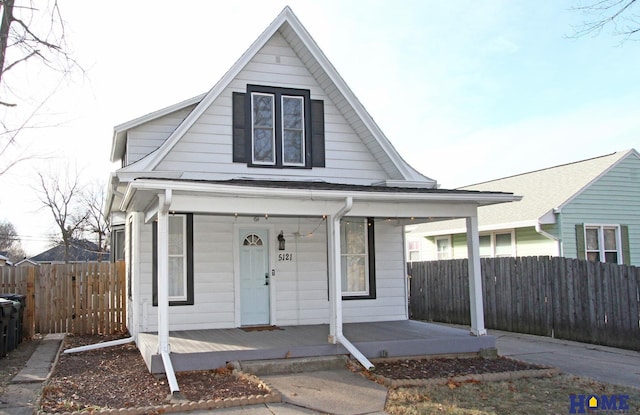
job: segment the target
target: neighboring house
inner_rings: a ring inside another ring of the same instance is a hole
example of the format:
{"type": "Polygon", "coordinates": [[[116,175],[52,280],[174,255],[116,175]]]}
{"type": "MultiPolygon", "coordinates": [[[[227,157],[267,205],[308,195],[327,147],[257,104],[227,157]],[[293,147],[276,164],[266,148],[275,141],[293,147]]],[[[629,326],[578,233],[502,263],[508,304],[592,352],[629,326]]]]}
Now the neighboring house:
{"type": "MultiPolygon", "coordinates": [[[[559,256],[640,266],[640,155],[632,149],[585,160],[464,187],[460,190],[494,190],[514,193],[523,196],[522,202],[482,207],[478,209],[480,237],[480,255],[486,257],[515,256],[559,256]]],[[[453,220],[413,226],[407,237],[407,249],[420,247],[419,252],[412,252],[414,260],[433,260],[467,257],[466,232],[462,221],[453,220]]]]}
{"type": "MultiPolygon", "coordinates": [[[[172,370],[170,361],[180,353],[169,354],[169,331],[228,329],[249,326],[279,326],[326,325],[329,343],[344,346],[365,365],[369,361],[343,336],[343,323],[408,321],[403,224],[453,216],[466,218],[470,231],[475,232],[477,206],[518,200],[512,194],[438,189],[435,181],[417,172],[403,160],[290,9],[286,8],[208,93],[116,126],[114,132],[111,159],[123,166],[111,175],[108,202],[111,223],[125,256],[129,281],[128,328],[144,354],[145,348],[160,356],[168,375],[172,370]],[[142,339],[142,334],[157,332],[158,344],[149,347],[142,339]]],[[[480,300],[472,312],[472,331],[479,336],[485,333],[480,300]]],[[[479,269],[470,269],[470,280],[479,281],[479,269]]],[[[284,351],[295,357],[299,350],[284,351]]],[[[286,330],[273,336],[287,336],[286,330]]],[[[482,292],[474,290],[474,299],[482,292]]]]}
{"type": "Polygon", "coordinates": [[[9,259],[8,254],[9,253],[4,252],[0,252],[0,266],[12,266],[13,264],[11,260],[9,259]]]}
{"type": "MultiPolygon", "coordinates": [[[[101,251],[99,246],[91,241],[79,239],[72,239],[69,248],[69,262],[73,263],[78,262],[105,261],[109,259],[109,252],[105,252],[101,251]]],[[[58,264],[65,263],[65,248],[64,244],[60,243],[41,253],[21,261],[16,264],[18,266],[25,265],[58,264]]]]}

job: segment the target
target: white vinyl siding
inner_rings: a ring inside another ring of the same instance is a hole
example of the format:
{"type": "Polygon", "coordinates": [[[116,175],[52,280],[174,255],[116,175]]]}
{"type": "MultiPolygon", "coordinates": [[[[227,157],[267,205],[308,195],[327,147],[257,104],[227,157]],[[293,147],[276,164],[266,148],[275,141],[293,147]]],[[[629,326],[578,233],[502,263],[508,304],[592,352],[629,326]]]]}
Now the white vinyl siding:
{"type": "Polygon", "coordinates": [[[325,93],[322,87],[280,34],[275,34],[221,94],[174,147],[156,169],[163,171],[181,171],[184,179],[226,179],[234,177],[274,178],[274,174],[283,179],[320,179],[332,182],[355,184],[367,184],[388,179],[401,179],[388,175],[359,135],[325,93]],[[232,163],[232,92],[245,92],[248,84],[305,89],[310,90],[311,99],[324,100],[325,134],[325,153],[326,167],[307,169],[279,169],[275,174],[273,168],[248,167],[245,163],[232,163]]]}
{"type": "Polygon", "coordinates": [[[153,120],[131,129],[127,133],[127,146],[125,156],[125,165],[130,164],[144,157],[159,148],[162,144],[185,118],[194,107],[193,105],[170,114],[164,117],[153,120]]]}
{"type": "MultiPolygon", "coordinates": [[[[275,271],[272,281],[275,286],[275,323],[282,326],[292,325],[329,324],[329,310],[326,242],[326,221],[321,217],[304,217],[300,218],[269,218],[267,223],[284,232],[286,239],[286,252],[294,255],[294,261],[280,261],[272,257],[272,267],[275,271]]],[[[170,308],[170,330],[186,330],[230,328],[235,326],[233,239],[234,224],[250,225],[255,223],[252,218],[235,218],[195,214],[194,218],[194,282],[195,300],[193,306],[178,306],[170,308]]],[[[344,322],[386,321],[407,319],[406,308],[406,277],[404,258],[402,250],[402,228],[382,221],[375,221],[377,299],[343,301],[344,322]]],[[[142,306],[139,312],[140,331],[157,331],[157,307],[151,306],[152,293],[151,274],[151,224],[138,223],[141,229],[140,300],[142,306]]],[[[277,234],[273,234],[271,243],[275,243],[277,234]]]]}

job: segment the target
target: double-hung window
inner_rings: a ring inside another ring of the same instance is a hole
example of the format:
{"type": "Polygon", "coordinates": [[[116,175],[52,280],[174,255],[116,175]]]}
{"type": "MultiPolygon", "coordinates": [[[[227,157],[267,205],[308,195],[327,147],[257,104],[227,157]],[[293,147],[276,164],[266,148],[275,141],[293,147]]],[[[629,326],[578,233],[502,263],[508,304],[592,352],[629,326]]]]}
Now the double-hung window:
{"type": "Polygon", "coordinates": [[[479,235],[479,249],[480,257],[515,257],[515,236],[513,231],[507,231],[505,232],[496,232],[489,234],[479,235]]]}
{"type": "Polygon", "coordinates": [[[279,160],[283,166],[305,166],[305,136],[304,97],[291,95],[254,92],[251,94],[252,118],[252,164],[276,165],[278,160],[277,150],[278,146],[281,152],[279,160]],[[280,113],[279,122],[276,121],[276,113],[280,113]],[[279,100],[275,99],[279,95],[279,100]]]}
{"type": "Polygon", "coordinates": [[[357,218],[355,217],[342,219],[340,228],[341,232],[341,265],[342,287],[343,299],[356,299],[375,298],[375,269],[374,246],[374,221],[370,218],[357,218]]]}
{"type": "Polygon", "coordinates": [[[233,92],[233,161],[247,163],[249,167],[301,168],[324,167],[324,105],[323,100],[310,100],[310,90],[254,85],[247,85],[247,93],[233,92]]]}
{"type": "MultiPolygon", "coordinates": [[[[194,305],[193,273],[193,214],[173,214],[168,216],[168,265],[169,299],[170,305],[194,305]]],[[[157,255],[158,231],[156,222],[153,222],[153,304],[157,306],[157,287],[158,279],[157,266],[158,260],[157,255]]]]}
{"type": "Polygon", "coordinates": [[[621,246],[619,226],[615,225],[585,225],[585,241],[586,259],[590,261],[600,262],[619,263],[621,258],[620,251],[621,246]]]}

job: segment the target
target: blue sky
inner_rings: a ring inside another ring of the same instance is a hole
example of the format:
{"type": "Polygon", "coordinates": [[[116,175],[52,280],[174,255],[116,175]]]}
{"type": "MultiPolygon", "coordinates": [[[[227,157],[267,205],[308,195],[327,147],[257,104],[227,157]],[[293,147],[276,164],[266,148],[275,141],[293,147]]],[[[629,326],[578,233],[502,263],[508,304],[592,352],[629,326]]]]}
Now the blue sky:
{"type": "MultiPolygon", "coordinates": [[[[61,2],[60,7],[67,24],[67,36],[77,60],[87,69],[86,75],[76,74],[64,81],[42,111],[43,122],[57,127],[28,131],[18,137],[21,146],[39,154],[46,154],[48,159],[26,162],[0,178],[4,196],[0,200],[0,218],[14,222],[28,252],[34,254],[45,247],[53,228],[49,213],[40,209],[32,190],[38,170],[75,166],[86,181],[105,181],[113,167],[109,161],[113,126],[209,90],[287,4],[289,5],[403,157],[423,174],[436,179],[446,189],[624,150],[640,147],[640,87],[636,73],[640,65],[640,43],[632,41],[625,42],[605,31],[596,37],[571,38],[572,32],[586,17],[569,9],[575,2],[554,0],[396,1],[242,1],[226,2],[143,0],[126,3],[126,7],[97,7],[91,2],[61,2]]],[[[52,90],[58,78],[31,68],[25,79],[15,79],[34,99],[52,90]]]]}

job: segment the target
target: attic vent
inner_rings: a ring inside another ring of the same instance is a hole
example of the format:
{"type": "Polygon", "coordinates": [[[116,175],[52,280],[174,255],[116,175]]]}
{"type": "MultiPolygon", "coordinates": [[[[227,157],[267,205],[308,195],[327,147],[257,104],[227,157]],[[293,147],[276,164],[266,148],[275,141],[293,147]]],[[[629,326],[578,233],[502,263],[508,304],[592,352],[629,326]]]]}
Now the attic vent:
{"type": "Polygon", "coordinates": [[[277,63],[281,63],[281,57],[279,56],[275,56],[275,62],[277,63]]]}

